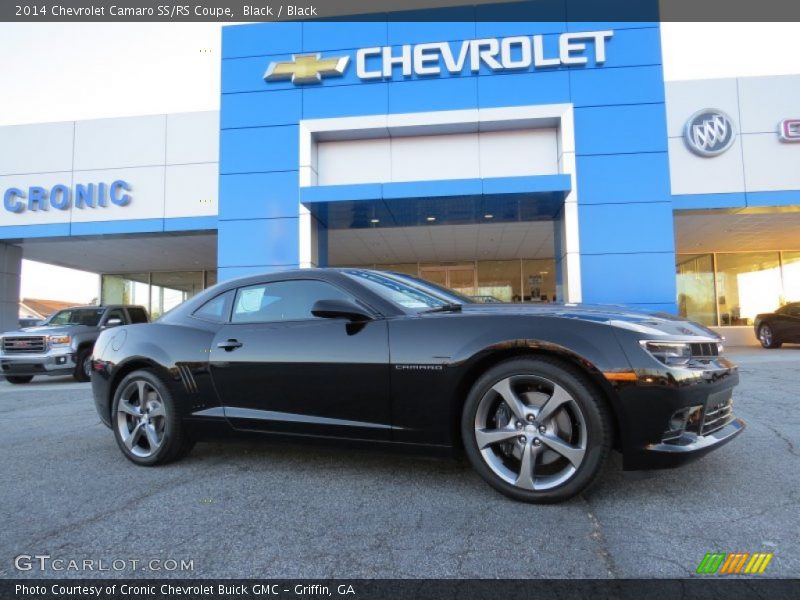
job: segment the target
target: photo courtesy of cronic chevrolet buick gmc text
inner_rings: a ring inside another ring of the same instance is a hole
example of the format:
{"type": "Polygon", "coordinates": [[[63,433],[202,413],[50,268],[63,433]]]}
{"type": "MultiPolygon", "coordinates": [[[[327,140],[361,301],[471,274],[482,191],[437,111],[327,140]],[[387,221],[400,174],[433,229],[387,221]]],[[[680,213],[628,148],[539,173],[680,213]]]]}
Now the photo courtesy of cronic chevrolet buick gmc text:
{"type": "Polygon", "coordinates": [[[0,376],[13,384],[28,384],[36,375],[73,375],[77,381],[89,381],[91,369],[91,356],[97,339],[103,330],[124,325],[147,323],[149,319],[146,309],[140,306],[108,305],[104,306],[82,306],[69,308],[56,312],[40,325],[4,333],[0,337],[0,376]]]}
{"type": "Polygon", "coordinates": [[[96,409],[126,457],[138,465],[158,465],[184,456],[196,441],[212,435],[243,432],[308,440],[310,436],[453,452],[463,449],[476,471],[493,487],[512,498],[530,502],[558,502],[578,494],[596,479],[611,448],[621,451],[625,470],[677,466],[721,446],[743,431],[744,423],[732,414],[732,392],[738,381],[737,367],[721,355],[721,338],[700,325],[668,315],[637,312],[620,307],[479,303],[411,276],[360,269],[306,269],[227,281],[203,292],[148,325],[104,330],[97,341],[91,375],[96,409]]]}

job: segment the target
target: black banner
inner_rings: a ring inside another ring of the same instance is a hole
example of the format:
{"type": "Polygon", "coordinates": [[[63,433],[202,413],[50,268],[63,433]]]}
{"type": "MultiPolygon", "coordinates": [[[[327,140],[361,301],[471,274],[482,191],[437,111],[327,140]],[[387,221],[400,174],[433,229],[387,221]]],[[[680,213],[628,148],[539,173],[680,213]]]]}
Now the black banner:
{"type": "Polygon", "coordinates": [[[749,599],[779,600],[798,597],[800,593],[800,580],[747,578],[727,579],[709,577],[683,580],[417,580],[235,580],[119,580],[107,579],[85,580],[3,580],[0,584],[0,598],[22,600],[156,600],[171,599],[194,600],[297,600],[320,600],[325,598],[363,600],[438,600],[442,599],[475,600],[561,598],[640,600],[646,598],[670,600],[726,600],[749,599]]]}
{"type": "Polygon", "coordinates": [[[312,19],[386,21],[529,21],[536,22],[569,21],[648,22],[657,21],[690,22],[800,21],[800,3],[789,0],[627,0],[359,0],[299,0],[292,2],[277,0],[3,0],[0,4],[0,21],[21,22],[199,22],[203,21],[234,22],[301,20],[312,19]]]}

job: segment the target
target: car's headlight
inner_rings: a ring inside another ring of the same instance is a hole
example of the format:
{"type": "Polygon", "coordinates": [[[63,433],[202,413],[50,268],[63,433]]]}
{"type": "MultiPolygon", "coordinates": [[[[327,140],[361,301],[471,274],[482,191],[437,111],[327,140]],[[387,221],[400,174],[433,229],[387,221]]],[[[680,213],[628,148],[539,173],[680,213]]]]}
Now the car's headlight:
{"type": "Polygon", "coordinates": [[[51,346],[55,346],[68,345],[70,344],[71,338],[69,335],[50,335],[49,338],[49,342],[51,346]]]}
{"type": "Polygon", "coordinates": [[[663,364],[670,366],[683,366],[688,364],[692,358],[692,351],[690,343],[678,342],[669,342],[641,341],[642,346],[646,351],[663,364]]]}

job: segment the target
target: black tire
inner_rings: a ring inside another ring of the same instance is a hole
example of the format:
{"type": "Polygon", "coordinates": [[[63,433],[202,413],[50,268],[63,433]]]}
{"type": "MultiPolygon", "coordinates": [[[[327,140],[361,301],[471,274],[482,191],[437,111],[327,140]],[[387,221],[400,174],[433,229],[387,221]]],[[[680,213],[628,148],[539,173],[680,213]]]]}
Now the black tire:
{"type": "Polygon", "coordinates": [[[771,327],[768,323],[764,323],[759,327],[758,336],[759,341],[764,348],[771,349],[779,348],[782,346],[782,342],[777,339],[771,327]]]}
{"type": "Polygon", "coordinates": [[[33,380],[33,376],[5,376],[5,378],[9,383],[14,384],[25,384],[29,383],[33,380]]]}
{"type": "Polygon", "coordinates": [[[169,463],[185,456],[194,447],[194,442],[180,416],[180,412],[176,403],[168,388],[156,373],[150,370],[143,369],[135,371],[127,375],[117,387],[115,393],[112,404],[111,420],[115,438],[120,449],[127,459],[140,466],[154,466],[169,463]],[[157,450],[151,456],[139,456],[127,447],[122,437],[120,418],[118,412],[121,399],[126,390],[132,384],[136,385],[138,381],[143,381],[156,390],[165,412],[161,442],[157,450]]]}
{"type": "Polygon", "coordinates": [[[90,381],[92,348],[84,348],[78,351],[76,359],[76,366],[73,372],[74,379],[80,382],[86,382],[90,381]]]}
{"type": "Polygon", "coordinates": [[[598,392],[585,376],[577,369],[564,362],[546,357],[510,359],[494,366],[478,379],[468,394],[462,413],[461,430],[466,454],[473,467],[486,482],[500,492],[513,499],[531,503],[557,503],[571,498],[585,490],[596,481],[608,456],[612,443],[612,428],[609,414],[603,399],[598,398],[598,392]],[[488,465],[476,441],[476,417],[479,404],[495,385],[510,377],[534,377],[557,384],[569,394],[582,415],[585,426],[585,448],[581,463],[564,482],[548,489],[536,490],[524,489],[505,480],[488,465]]]}

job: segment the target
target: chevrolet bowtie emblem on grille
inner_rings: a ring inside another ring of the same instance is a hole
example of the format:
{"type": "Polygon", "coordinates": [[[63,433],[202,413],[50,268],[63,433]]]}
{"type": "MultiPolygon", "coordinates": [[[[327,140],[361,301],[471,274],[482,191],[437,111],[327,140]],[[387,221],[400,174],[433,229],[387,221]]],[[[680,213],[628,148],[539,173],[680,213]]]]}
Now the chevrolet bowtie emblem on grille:
{"type": "Polygon", "coordinates": [[[264,76],[265,81],[276,81],[290,79],[296,85],[319,83],[323,77],[332,76],[342,76],[349,61],[349,56],[322,59],[319,53],[312,54],[294,55],[292,61],[272,62],[269,66],[264,76]]]}

